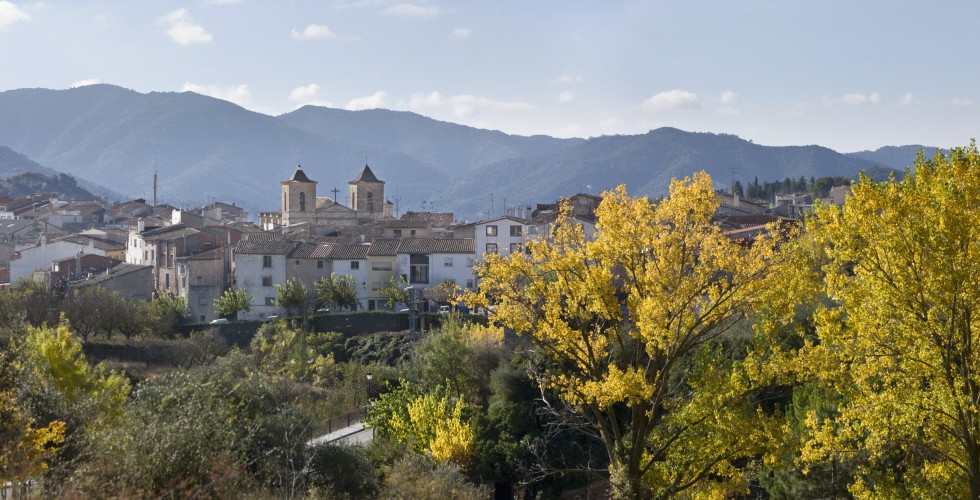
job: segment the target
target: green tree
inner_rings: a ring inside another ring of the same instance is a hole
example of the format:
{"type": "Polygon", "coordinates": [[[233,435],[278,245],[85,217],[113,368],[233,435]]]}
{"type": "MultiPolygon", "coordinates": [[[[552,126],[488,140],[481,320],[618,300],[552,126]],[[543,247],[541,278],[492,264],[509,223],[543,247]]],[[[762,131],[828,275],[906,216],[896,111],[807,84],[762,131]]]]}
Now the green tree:
{"type": "Polygon", "coordinates": [[[306,312],[309,295],[307,288],[298,278],[293,278],[282,284],[275,285],[276,293],[275,304],[279,307],[285,310],[286,315],[291,317],[302,314],[306,312]]]}
{"type": "Polygon", "coordinates": [[[389,285],[378,290],[378,294],[388,298],[387,305],[390,308],[395,309],[398,304],[407,304],[409,299],[408,296],[407,284],[402,278],[396,281],[395,277],[391,277],[390,280],[389,285]]]}
{"type": "Polygon", "coordinates": [[[352,276],[348,275],[337,275],[332,272],[329,277],[322,278],[315,283],[315,290],[317,298],[319,302],[334,309],[341,309],[346,308],[352,311],[356,310],[358,302],[357,297],[357,286],[352,276]]]}
{"type": "Polygon", "coordinates": [[[838,418],[819,420],[813,413],[808,422],[814,435],[803,448],[803,459],[845,458],[860,450],[868,455],[867,463],[859,468],[851,492],[859,498],[936,497],[980,498],[980,360],[973,312],[980,308],[980,157],[975,143],[927,161],[920,153],[912,173],[902,181],[878,183],[862,175],[844,207],[821,207],[810,228],[826,249],[824,291],[834,302],[816,311],[817,339],[801,348],[797,369],[803,374],[827,380],[842,394],[838,418]]]}
{"type": "Polygon", "coordinates": [[[186,299],[170,292],[165,293],[155,292],[148,308],[149,316],[150,330],[157,335],[164,338],[174,338],[176,325],[185,319],[189,314],[186,299]]]}
{"type": "Polygon", "coordinates": [[[249,296],[246,289],[241,288],[239,289],[233,289],[225,290],[223,294],[214,300],[214,305],[216,314],[223,317],[229,317],[237,315],[238,312],[249,312],[254,301],[254,297],[249,296]]]}
{"type": "Polygon", "coordinates": [[[692,179],[671,182],[670,196],[654,207],[645,199],[631,199],[622,188],[604,194],[599,210],[595,241],[587,241],[580,226],[567,222],[568,206],[549,237],[528,244],[529,254],[489,255],[480,269],[481,296],[472,302],[496,304],[496,319],[530,338],[547,360],[538,376],[545,389],[553,391],[587,421],[604,444],[611,463],[611,480],[618,496],[665,498],[684,492],[697,495],[726,494],[747,490],[747,480],[735,463],[759,453],[773,424],[751,405],[749,383],[720,344],[729,330],[757,303],[775,290],[767,277],[774,275],[780,259],[773,241],[763,237],[750,246],[726,238],[711,220],[717,205],[710,177],[701,172],[692,179]]]}

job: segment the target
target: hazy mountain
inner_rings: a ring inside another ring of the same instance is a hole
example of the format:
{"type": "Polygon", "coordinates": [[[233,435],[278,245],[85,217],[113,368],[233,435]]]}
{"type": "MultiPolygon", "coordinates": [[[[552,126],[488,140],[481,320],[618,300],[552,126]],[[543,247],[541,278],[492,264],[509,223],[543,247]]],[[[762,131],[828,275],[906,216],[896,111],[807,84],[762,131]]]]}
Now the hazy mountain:
{"type": "Polygon", "coordinates": [[[88,181],[69,176],[37,163],[24,155],[4,146],[0,146],[0,188],[7,195],[16,197],[34,193],[55,192],[60,193],[64,199],[88,199],[101,198],[115,200],[121,199],[121,195],[107,188],[96,185],[88,181]]]}
{"type": "Polygon", "coordinates": [[[39,164],[26,156],[6,146],[0,146],[0,178],[6,178],[18,173],[33,172],[51,175],[59,172],[39,164]]]}
{"type": "Polygon", "coordinates": [[[731,135],[687,132],[667,127],[639,135],[607,136],[589,139],[558,139],[544,136],[522,137],[434,120],[413,113],[376,110],[355,112],[308,106],[274,118],[224,101],[191,93],[140,93],[109,85],[95,85],[67,90],[26,89],[0,92],[0,142],[50,167],[107,186],[130,197],[152,197],[153,171],[159,171],[159,199],[177,205],[198,205],[213,197],[246,207],[252,213],[279,208],[279,181],[289,177],[298,162],[317,184],[320,196],[330,196],[333,188],[341,190],[337,200],[346,204],[347,184],[367,161],[386,185],[387,196],[400,198],[400,210],[434,209],[456,211],[460,217],[473,219],[488,212],[493,192],[495,213],[503,213],[503,207],[553,201],[561,196],[587,191],[597,193],[624,182],[634,195],[665,195],[671,177],[684,177],[701,168],[709,171],[719,186],[729,184],[733,178],[743,181],[844,175],[853,177],[859,169],[886,175],[893,162],[885,157],[846,156],[821,146],[771,147],[757,145],[731,135]]]}
{"type": "MultiPolygon", "coordinates": [[[[869,150],[847,153],[847,156],[869,160],[880,164],[903,173],[905,167],[912,166],[920,148],[921,148],[926,158],[931,158],[941,148],[917,145],[907,145],[903,146],[885,146],[873,151],[869,150]]],[[[942,150],[944,154],[948,153],[948,149],[942,150]]]]}
{"type": "Polygon", "coordinates": [[[466,179],[441,199],[436,201],[437,206],[448,204],[461,213],[485,213],[489,206],[489,193],[475,199],[466,194],[477,192],[481,185],[494,194],[495,213],[499,213],[503,204],[514,206],[553,201],[559,197],[580,192],[598,193],[624,183],[631,194],[655,196],[667,194],[671,178],[682,178],[700,170],[708,172],[718,186],[728,186],[733,178],[745,184],[758,177],[760,181],[833,176],[854,176],[860,170],[869,170],[879,165],[871,160],[846,156],[824,147],[814,146],[774,147],[757,145],[733,135],[687,132],[672,128],[661,128],[642,135],[597,137],[545,157],[510,159],[488,166],[480,174],[466,179]]]}
{"type": "Polygon", "coordinates": [[[290,176],[297,163],[302,163],[307,174],[317,182],[320,195],[329,196],[332,188],[339,187],[343,203],[348,181],[354,178],[368,157],[377,176],[403,189],[427,194],[446,176],[438,170],[406,155],[377,148],[355,146],[298,130],[271,116],[249,111],[231,103],[193,93],[140,93],[108,85],[95,85],[66,90],[25,89],[0,93],[0,137],[10,146],[53,168],[108,185],[131,196],[152,197],[153,172],[159,170],[158,192],[161,200],[180,205],[197,205],[214,196],[247,207],[254,216],[258,210],[271,210],[279,207],[279,181],[290,176]]]}
{"type": "Polygon", "coordinates": [[[351,111],[313,106],[305,106],[292,112],[278,116],[280,120],[295,127],[321,136],[367,147],[372,147],[401,152],[429,164],[437,166],[452,175],[467,173],[484,166],[512,158],[529,157],[551,154],[581,143],[584,139],[559,139],[546,136],[526,137],[439,121],[413,113],[379,109],[351,111]]]}

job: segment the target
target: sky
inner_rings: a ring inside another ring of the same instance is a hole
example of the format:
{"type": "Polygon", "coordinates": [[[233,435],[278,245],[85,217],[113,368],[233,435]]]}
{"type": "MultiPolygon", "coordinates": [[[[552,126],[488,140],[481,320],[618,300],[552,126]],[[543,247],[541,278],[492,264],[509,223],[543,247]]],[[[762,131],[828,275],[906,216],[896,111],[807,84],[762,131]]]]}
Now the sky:
{"type": "Polygon", "coordinates": [[[568,1],[537,0],[447,1],[407,0],[200,0],[172,1],[76,0],[0,1],[0,91],[21,88],[64,88],[104,82],[139,91],[191,91],[224,99],[258,112],[277,116],[307,104],[349,109],[383,108],[415,112],[435,119],[515,134],[575,137],[642,133],[664,126],[703,132],[728,133],[766,145],[821,145],[845,152],[895,145],[962,146],[980,134],[980,66],[974,61],[980,44],[980,2],[938,0],[929,2],[808,0],[568,1]]]}

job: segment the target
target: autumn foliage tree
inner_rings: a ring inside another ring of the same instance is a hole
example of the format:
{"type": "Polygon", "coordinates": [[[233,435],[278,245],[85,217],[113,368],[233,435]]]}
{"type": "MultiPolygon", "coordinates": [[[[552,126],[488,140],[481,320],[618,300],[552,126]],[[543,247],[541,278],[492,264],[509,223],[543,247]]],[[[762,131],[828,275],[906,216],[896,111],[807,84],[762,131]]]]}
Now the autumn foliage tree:
{"type": "Polygon", "coordinates": [[[721,494],[747,489],[747,480],[734,462],[758,452],[767,435],[768,421],[749,402],[750,385],[737,369],[736,362],[720,346],[728,331],[773,289],[768,279],[779,260],[774,241],[763,237],[752,246],[728,239],[710,220],[717,206],[710,177],[702,172],[689,179],[671,182],[670,196],[654,207],[646,198],[630,198],[623,187],[605,193],[597,212],[596,238],[587,242],[583,230],[567,216],[560,218],[548,238],[527,243],[528,252],[502,257],[490,253],[480,268],[480,297],[469,297],[469,303],[494,302],[498,321],[531,337],[535,346],[548,360],[541,368],[539,383],[588,420],[604,444],[611,462],[610,475],[616,496],[666,498],[680,493],[721,494]]]}
{"type": "Polygon", "coordinates": [[[842,395],[837,418],[819,420],[812,414],[809,421],[813,434],[801,453],[807,459],[862,455],[867,459],[850,491],[858,497],[980,498],[980,325],[973,312],[980,311],[980,154],[974,144],[928,160],[919,155],[912,172],[903,181],[878,183],[862,176],[843,208],[827,207],[819,210],[811,229],[826,248],[824,288],[832,303],[816,311],[817,338],[801,349],[799,368],[808,376],[825,380],[842,395]]]}

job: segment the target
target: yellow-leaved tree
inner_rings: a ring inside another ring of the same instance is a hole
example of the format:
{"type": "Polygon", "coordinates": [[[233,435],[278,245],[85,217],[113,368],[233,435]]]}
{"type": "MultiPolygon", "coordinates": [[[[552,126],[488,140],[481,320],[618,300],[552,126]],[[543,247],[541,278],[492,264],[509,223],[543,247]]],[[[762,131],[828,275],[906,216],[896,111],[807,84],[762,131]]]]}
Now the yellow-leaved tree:
{"type": "Polygon", "coordinates": [[[718,205],[710,177],[702,172],[689,179],[672,181],[669,197],[654,206],[645,198],[631,198],[623,187],[605,193],[597,212],[596,237],[588,242],[583,229],[564,213],[547,238],[527,243],[527,253],[513,252],[507,257],[489,254],[479,269],[480,293],[467,299],[470,303],[495,304],[496,320],[533,339],[534,348],[549,360],[541,365],[540,383],[587,419],[604,444],[611,463],[609,472],[616,496],[632,498],[666,498],[683,492],[694,495],[718,495],[747,490],[747,479],[735,462],[759,453],[774,424],[751,403],[749,379],[738,369],[738,361],[720,344],[729,339],[732,327],[768,294],[779,292],[771,286],[779,258],[774,239],[762,237],[753,244],[729,240],[711,220],[718,205]]]}
{"type": "Polygon", "coordinates": [[[820,308],[815,315],[818,339],[801,349],[799,368],[805,375],[828,381],[842,395],[836,419],[809,418],[814,434],[803,450],[803,460],[833,458],[835,454],[862,455],[865,459],[850,490],[859,498],[980,498],[980,344],[980,279],[980,157],[975,144],[926,160],[921,154],[904,180],[879,183],[862,176],[843,208],[829,207],[818,210],[812,233],[823,243],[828,261],[825,267],[825,291],[833,304],[820,308]]]}

